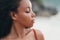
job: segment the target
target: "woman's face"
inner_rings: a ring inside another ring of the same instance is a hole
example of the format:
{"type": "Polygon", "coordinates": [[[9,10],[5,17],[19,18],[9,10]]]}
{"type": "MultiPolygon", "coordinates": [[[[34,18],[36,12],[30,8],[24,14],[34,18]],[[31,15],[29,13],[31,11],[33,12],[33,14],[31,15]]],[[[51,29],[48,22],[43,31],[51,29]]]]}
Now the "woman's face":
{"type": "Polygon", "coordinates": [[[25,27],[29,27],[28,28],[33,26],[35,15],[35,14],[32,10],[32,5],[30,1],[28,0],[21,0],[20,5],[17,10],[16,19],[17,22],[25,27]]]}

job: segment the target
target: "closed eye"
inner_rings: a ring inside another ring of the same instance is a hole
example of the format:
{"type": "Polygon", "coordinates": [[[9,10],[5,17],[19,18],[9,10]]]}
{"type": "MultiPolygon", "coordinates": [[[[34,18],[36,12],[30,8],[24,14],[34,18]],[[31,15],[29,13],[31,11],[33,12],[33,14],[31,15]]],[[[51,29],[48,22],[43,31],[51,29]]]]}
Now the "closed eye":
{"type": "Polygon", "coordinates": [[[30,13],[30,11],[25,11],[26,13],[30,13]]]}
{"type": "Polygon", "coordinates": [[[28,13],[30,13],[30,7],[27,7],[25,12],[28,13]]]}

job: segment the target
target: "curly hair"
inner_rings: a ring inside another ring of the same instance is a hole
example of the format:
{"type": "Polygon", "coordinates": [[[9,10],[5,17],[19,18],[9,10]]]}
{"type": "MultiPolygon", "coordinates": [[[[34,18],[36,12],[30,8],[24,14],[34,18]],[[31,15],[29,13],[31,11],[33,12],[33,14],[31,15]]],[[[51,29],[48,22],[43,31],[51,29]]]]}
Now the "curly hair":
{"type": "Polygon", "coordinates": [[[9,17],[10,12],[13,11],[11,12],[16,12],[19,5],[19,2],[22,0],[0,0],[0,38],[2,38],[8,35],[10,32],[12,24],[12,19],[10,15],[9,17]]]}

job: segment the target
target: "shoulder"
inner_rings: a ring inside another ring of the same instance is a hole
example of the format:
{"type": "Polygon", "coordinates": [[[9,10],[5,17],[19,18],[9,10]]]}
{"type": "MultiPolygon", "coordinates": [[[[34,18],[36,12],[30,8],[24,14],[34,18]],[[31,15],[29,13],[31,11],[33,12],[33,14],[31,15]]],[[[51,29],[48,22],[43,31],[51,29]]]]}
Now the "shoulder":
{"type": "Polygon", "coordinates": [[[44,40],[44,38],[42,32],[39,30],[34,29],[36,33],[38,40],[44,40]]]}

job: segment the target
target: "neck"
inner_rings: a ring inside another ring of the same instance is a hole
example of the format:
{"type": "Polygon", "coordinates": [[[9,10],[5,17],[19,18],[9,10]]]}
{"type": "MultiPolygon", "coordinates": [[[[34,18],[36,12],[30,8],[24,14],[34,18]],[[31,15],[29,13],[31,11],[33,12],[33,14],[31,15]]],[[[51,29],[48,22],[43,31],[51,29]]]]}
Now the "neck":
{"type": "Polygon", "coordinates": [[[12,25],[12,29],[11,32],[14,36],[15,33],[17,37],[23,38],[25,34],[25,28],[21,25],[19,23],[15,23],[12,25]]]}

